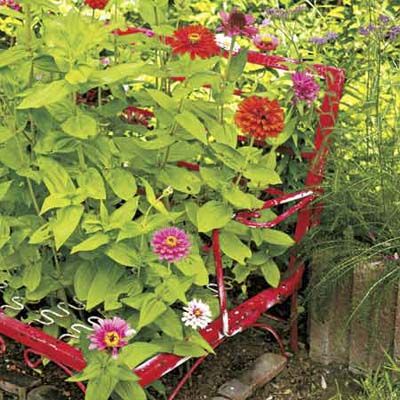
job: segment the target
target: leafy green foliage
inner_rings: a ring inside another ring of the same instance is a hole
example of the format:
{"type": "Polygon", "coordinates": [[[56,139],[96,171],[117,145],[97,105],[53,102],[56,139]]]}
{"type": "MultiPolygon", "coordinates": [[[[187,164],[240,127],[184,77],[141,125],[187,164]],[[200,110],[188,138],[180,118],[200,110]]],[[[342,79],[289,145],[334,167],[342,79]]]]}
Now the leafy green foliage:
{"type": "MultiPolygon", "coordinates": [[[[200,19],[202,14],[194,12],[200,4],[171,7],[167,0],[142,0],[128,6],[110,2],[112,20],[108,25],[99,20],[100,10],[90,16],[84,6],[63,7],[50,1],[34,0],[23,4],[23,13],[0,14],[14,19],[13,39],[5,42],[0,54],[0,276],[9,283],[5,299],[17,295],[26,303],[52,304],[77,298],[83,305],[82,315],[121,316],[136,330],[136,335],[115,361],[107,352],[87,352],[87,339],[82,335],[80,345],[88,362],[87,368],[71,380],[89,381],[86,399],[145,399],[146,395],[130,370],[159,352],[166,352],[185,357],[201,357],[213,350],[200,334],[182,323],[182,306],[195,297],[211,305],[214,319],[218,317],[218,306],[212,292],[204,289],[214,272],[212,252],[206,251],[214,230],[219,229],[225,272],[244,288],[249,275],[256,274],[269,286],[278,287],[281,276],[280,266],[294,240],[279,229],[252,230],[232,220],[238,211],[261,209],[267,186],[282,185],[282,175],[290,176],[283,189],[298,188],[304,166],[299,162],[301,151],[313,151],[312,132],[315,127],[315,108],[293,104],[289,72],[275,75],[267,69],[256,70],[246,62],[250,41],[236,54],[194,60],[187,54],[177,57],[164,40],[184,21],[200,19]],[[279,100],[285,112],[286,128],[278,137],[268,139],[262,149],[249,140],[238,143],[233,114],[242,98],[234,95],[236,89],[242,89],[245,96],[255,93],[279,100]],[[156,231],[167,226],[178,226],[185,229],[191,240],[190,255],[178,261],[167,263],[152,252],[151,239],[156,231]],[[157,35],[136,34],[118,37],[113,32],[133,16],[137,25],[151,27],[157,35]],[[201,165],[199,171],[180,165],[179,160],[201,165]],[[282,146],[294,155],[289,160],[282,146]]],[[[262,210],[259,220],[271,220],[276,216],[272,211],[262,210]]],[[[70,322],[80,323],[81,313],[71,313],[70,322]]],[[[28,310],[28,319],[33,320],[36,314],[28,310]]],[[[57,322],[64,328],[69,328],[65,321],[57,322]]]]}

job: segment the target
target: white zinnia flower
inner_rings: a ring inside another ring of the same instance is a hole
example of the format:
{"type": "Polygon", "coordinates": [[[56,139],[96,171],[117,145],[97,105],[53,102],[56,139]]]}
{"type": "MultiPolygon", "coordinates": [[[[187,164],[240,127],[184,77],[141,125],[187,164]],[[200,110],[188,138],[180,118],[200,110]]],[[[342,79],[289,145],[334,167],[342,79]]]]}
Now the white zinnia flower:
{"type": "MultiPolygon", "coordinates": [[[[223,49],[227,51],[229,51],[231,46],[232,40],[232,38],[223,34],[224,33],[219,33],[215,35],[215,39],[218,46],[223,49]]],[[[240,45],[237,43],[236,42],[233,48],[233,53],[235,54],[239,52],[240,50],[240,45]]]]}
{"type": "Polygon", "coordinates": [[[187,307],[182,308],[184,309],[182,320],[186,326],[190,327],[194,329],[204,329],[212,320],[212,314],[209,305],[200,300],[194,299],[188,303],[187,307]]]}

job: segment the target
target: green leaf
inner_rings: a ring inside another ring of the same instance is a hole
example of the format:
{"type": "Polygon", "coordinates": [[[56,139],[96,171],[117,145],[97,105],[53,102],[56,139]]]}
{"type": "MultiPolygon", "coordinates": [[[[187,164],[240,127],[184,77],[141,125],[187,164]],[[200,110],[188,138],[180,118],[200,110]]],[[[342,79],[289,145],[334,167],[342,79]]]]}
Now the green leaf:
{"type": "Polygon", "coordinates": [[[25,267],[23,277],[23,283],[27,288],[30,291],[34,291],[39,285],[41,280],[42,268],[42,263],[38,262],[40,263],[34,263],[29,265],[25,267]]]}
{"type": "Polygon", "coordinates": [[[160,91],[153,89],[147,89],[148,94],[150,95],[152,99],[164,109],[168,111],[176,111],[177,109],[177,105],[175,101],[171,97],[160,91]]]}
{"type": "Polygon", "coordinates": [[[74,281],[74,287],[76,295],[79,300],[83,301],[87,299],[90,287],[97,273],[97,269],[95,265],[87,262],[82,262],[75,274],[74,281]]]}
{"type": "Polygon", "coordinates": [[[96,120],[89,116],[79,111],[77,114],[68,118],[61,126],[64,132],[73,137],[80,139],[87,139],[96,136],[97,132],[97,125],[96,120]]]}
{"type": "Polygon", "coordinates": [[[137,383],[128,381],[124,381],[118,383],[115,389],[115,392],[120,396],[121,400],[146,400],[147,398],[146,393],[142,387],[137,383]]]}
{"type": "Polygon", "coordinates": [[[79,252],[91,251],[95,250],[101,246],[105,245],[105,244],[109,243],[109,238],[106,234],[102,233],[97,233],[92,236],[77,245],[72,248],[71,253],[72,254],[79,252]]]}
{"type": "Polygon", "coordinates": [[[40,244],[50,239],[51,237],[50,223],[47,223],[37,229],[31,236],[29,242],[29,244],[40,244]]]}
{"type": "Polygon", "coordinates": [[[5,181],[0,183],[0,202],[5,197],[11,186],[13,182],[13,181],[9,180],[11,181],[5,181]]]}
{"type": "Polygon", "coordinates": [[[209,281],[208,271],[204,263],[203,258],[199,254],[191,253],[189,256],[176,263],[175,264],[180,271],[186,276],[194,276],[194,284],[201,286],[208,285],[209,281]]]}
{"type": "Polygon", "coordinates": [[[168,186],[170,186],[177,190],[181,192],[195,195],[199,193],[201,186],[201,181],[199,177],[194,172],[186,170],[186,169],[173,166],[166,166],[159,175],[158,179],[163,183],[168,186]]]}
{"type": "Polygon", "coordinates": [[[103,179],[101,175],[96,168],[91,167],[86,170],[82,175],[78,177],[78,182],[80,187],[85,190],[88,196],[94,199],[102,200],[106,199],[106,192],[104,183],[103,179]]]}
{"type": "Polygon", "coordinates": [[[222,252],[234,260],[241,264],[245,264],[245,259],[251,257],[252,253],[249,247],[243,244],[243,243],[235,234],[228,232],[222,232],[220,236],[220,243],[222,252]]]}
{"type": "Polygon", "coordinates": [[[206,355],[207,353],[201,346],[195,343],[185,342],[181,342],[174,345],[173,352],[175,354],[184,357],[201,357],[206,355]]]}
{"type": "MultiPolygon", "coordinates": [[[[0,68],[2,68],[9,65],[14,65],[23,59],[28,57],[28,53],[23,47],[16,46],[0,52],[0,68]]],[[[17,13],[20,14],[21,17],[21,13],[17,13]]]]}
{"type": "Polygon", "coordinates": [[[223,203],[214,200],[208,202],[199,209],[197,215],[197,223],[199,232],[208,232],[212,230],[224,227],[232,218],[232,208],[223,203]]]}
{"type": "Polygon", "coordinates": [[[154,296],[148,300],[141,306],[139,321],[138,326],[138,330],[152,323],[162,314],[168,309],[165,303],[159,300],[154,296]]]}
{"type": "Polygon", "coordinates": [[[267,167],[260,165],[251,164],[247,167],[243,173],[245,177],[251,180],[251,184],[256,187],[265,187],[268,185],[273,185],[282,183],[281,179],[278,173],[271,169],[267,167]]]}
{"type": "Polygon", "coordinates": [[[72,204],[71,198],[68,197],[68,194],[60,193],[53,193],[46,197],[42,205],[42,207],[40,213],[41,215],[45,213],[49,210],[55,208],[63,208],[68,206],[72,204]]]}
{"type": "Polygon", "coordinates": [[[271,259],[270,258],[267,262],[260,267],[264,277],[268,283],[269,284],[273,287],[278,287],[280,282],[280,271],[276,263],[271,259]]]}
{"type": "Polygon", "coordinates": [[[296,118],[292,118],[290,121],[285,123],[285,127],[283,131],[276,137],[272,138],[272,137],[267,139],[267,143],[273,146],[273,147],[277,147],[281,145],[287,141],[293,134],[296,126],[298,122],[296,118]]]}
{"type": "Polygon", "coordinates": [[[237,186],[232,186],[226,189],[223,189],[222,194],[225,200],[232,204],[235,207],[239,209],[256,209],[261,207],[265,203],[258,199],[253,195],[249,193],[245,193],[240,190],[237,186]]]}
{"type": "Polygon", "coordinates": [[[103,302],[109,292],[111,287],[120,279],[123,274],[123,270],[115,266],[107,264],[99,264],[97,268],[96,274],[94,278],[91,282],[90,288],[88,294],[86,307],[89,310],[97,306],[103,302]]]}
{"type": "Polygon", "coordinates": [[[139,266],[140,261],[136,250],[123,243],[114,243],[109,246],[105,252],[106,255],[116,262],[122,265],[126,266],[135,267],[139,266]]]}
{"type": "Polygon", "coordinates": [[[88,384],[85,396],[85,400],[109,400],[110,396],[118,382],[116,378],[111,377],[108,373],[105,372],[94,379],[90,380],[88,384]]]}
{"type": "Polygon", "coordinates": [[[176,115],[175,118],[179,125],[185,129],[189,134],[203,143],[208,144],[207,136],[207,132],[204,126],[200,121],[192,112],[185,111],[180,114],[176,115]]]}
{"type": "Polygon", "coordinates": [[[132,80],[136,78],[142,74],[143,70],[143,63],[126,63],[114,66],[113,66],[103,70],[92,73],[90,77],[90,82],[96,85],[110,85],[122,80],[127,80],[128,78],[132,80]]]}
{"type": "Polygon", "coordinates": [[[9,139],[14,136],[14,134],[10,128],[4,126],[0,126],[0,144],[5,143],[9,139]]]}
{"type": "Polygon", "coordinates": [[[161,213],[164,215],[169,215],[168,211],[167,210],[161,200],[158,200],[155,195],[154,191],[150,184],[143,178],[141,180],[142,182],[145,187],[146,193],[146,197],[149,203],[156,209],[161,213]]]}
{"type": "Polygon", "coordinates": [[[104,175],[107,182],[110,186],[114,193],[120,198],[124,200],[127,200],[131,198],[136,194],[137,188],[136,181],[134,177],[128,170],[121,168],[115,168],[105,172],[104,175]]]}
{"type": "Polygon", "coordinates": [[[78,374],[67,379],[68,382],[78,382],[83,381],[90,380],[99,376],[103,373],[103,369],[100,363],[95,362],[95,363],[88,364],[86,368],[83,371],[78,374]]]}
{"type": "Polygon", "coordinates": [[[158,24],[162,24],[165,20],[165,16],[167,15],[168,7],[168,0],[140,0],[138,9],[140,14],[144,21],[145,21],[153,27],[157,26],[158,24]]]}
{"type": "Polygon", "coordinates": [[[227,145],[220,143],[214,143],[210,145],[214,151],[217,158],[227,166],[232,169],[236,171],[240,171],[245,164],[245,159],[241,153],[227,145]]]}
{"type": "Polygon", "coordinates": [[[239,53],[233,56],[230,63],[228,77],[228,81],[236,81],[242,74],[247,62],[248,49],[242,49],[239,53]]]}
{"type": "Polygon", "coordinates": [[[132,220],[135,215],[137,210],[140,197],[138,196],[128,200],[120,207],[114,211],[111,215],[109,220],[109,224],[107,228],[109,230],[113,229],[120,228],[127,223],[132,220]]]}
{"type": "Polygon", "coordinates": [[[179,317],[172,308],[168,307],[166,311],[162,315],[158,317],[156,321],[156,325],[167,335],[171,337],[175,338],[179,340],[183,340],[183,331],[181,319],[179,317]]]}
{"type": "Polygon", "coordinates": [[[121,351],[119,356],[119,360],[127,364],[129,368],[134,368],[142,363],[151,357],[163,351],[163,347],[158,344],[149,343],[145,342],[135,342],[124,347],[121,351]]]}
{"type": "Polygon", "coordinates": [[[38,162],[39,168],[45,184],[50,193],[70,193],[75,191],[75,187],[68,173],[62,165],[56,161],[50,158],[46,157],[39,157],[38,162]]]}
{"type": "Polygon", "coordinates": [[[38,108],[61,101],[63,99],[72,92],[72,87],[67,82],[63,80],[55,81],[48,84],[43,84],[35,86],[35,87],[27,92],[28,94],[18,107],[18,109],[38,108]]]}
{"type": "Polygon", "coordinates": [[[65,208],[57,210],[56,220],[51,221],[51,227],[54,235],[56,248],[57,250],[65,243],[75,230],[79,223],[84,211],[84,207],[80,205],[73,206],[69,206],[65,208]]]}
{"type": "Polygon", "coordinates": [[[289,247],[290,246],[294,245],[295,241],[287,234],[283,232],[271,229],[264,229],[260,232],[262,232],[262,236],[265,242],[276,245],[289,247]]]}

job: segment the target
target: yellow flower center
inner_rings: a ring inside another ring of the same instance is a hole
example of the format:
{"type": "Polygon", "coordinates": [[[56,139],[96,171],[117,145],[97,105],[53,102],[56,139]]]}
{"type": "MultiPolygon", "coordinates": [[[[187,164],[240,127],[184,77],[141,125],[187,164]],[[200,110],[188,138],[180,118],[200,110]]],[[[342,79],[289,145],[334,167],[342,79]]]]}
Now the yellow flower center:
{"type": "Polygon", "coordinates": [[[272,43],[272,38],[268,37],[263,37],[262,39],[262,43],[264,44],[268,44],[272,43]]]}
{"type": "Polygon", "coordinates": [[[177,246],[178,242],[178,239],[174,236],[169,236],[165,239],[165,243],[167,246],[172,248],[177,246]]]}
{"type": "Polygon", "coordinates": [[[203,315],[201,314],[203,314],[201,310],[197,308],[198,309],[195,309],[193,313],[195,315],[193,316],[199,317],[203,315]]]}
{"type": "Polygon", "coordinates": [[[116,347],[119,345],[120,341],[120,337],[117,332],[113,331],[111,331],[106,334],[104,338],[104,341],[107,346],[108,347],[112,347],[110,348],[116,347]]]}
{"type": "Polygon", "coordinates": [[[198,33],[190,33],[188,36],[189,41],[193,44],[194,44],[198,43],[201,39],[201,35],[198,33]]]}

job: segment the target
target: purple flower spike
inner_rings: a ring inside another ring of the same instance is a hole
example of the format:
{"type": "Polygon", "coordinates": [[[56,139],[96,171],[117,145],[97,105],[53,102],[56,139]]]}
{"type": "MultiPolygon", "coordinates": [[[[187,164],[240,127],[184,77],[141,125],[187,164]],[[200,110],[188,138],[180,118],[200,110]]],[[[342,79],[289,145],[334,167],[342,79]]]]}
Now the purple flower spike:
{"type": "Polygon", "coordinates": [[[315,100],[318,96],[319,91],[320,87],[316,81],[311,73],[307,72],[295,72],[292,76],[292,80],[295,94],[294,99],[295,103],[299,101],[304,101],[310,106],[315,100]]]}
{"type": "Polygon", "coordinates": [[[311,37],[309,41],[314,44],[317,45],[323,45],[327,43],[327,39],[324,37],[311,37]]]}
{"type": "Polygon", "coordinates": [[[158,231],[154,234],[151,241],[151,245],[154,253],[158,255],[160,260],[165,260],[169,262],[176,262],[188,256],[190,250],[191,244],[187,234],[182,230],[175,227],[165,228],[158,231]]]}
{"type": "Polygon", "coordinates": [[[127,339],[135,333],[135,330],[131,329],[126,321],[118,317],[114,317],[113,319],[104,319],[97,324],[93,324],[94,332],[89,336],[90,342],[89,349],[94,350],[96,349],[101,351],[106,350],[111,350],[112,355],[115,359],[117,357],[119,348],[125,347],[128,343],[127,339]]]}
{"type": "Polygon", "coordinates": [[[228,36],[239,36],[254,37],[258,33],[258,29],[254,26],[255,20],[253,16],[242,12],[235,8],[229,13],[222,11],[220,13],[222,24],[216,31],[222,31],[228,36]]]}
{"type": "Polygon", "coordinates": [[[398,24],[397,26],[393,26],[389,31],[389,40],[394,41],[395,41],[400,34],[400,27],[398,24]]]}
{"type": "Polygon", "coordinates": [[[362,36],[367,36],[371,33],[376,30],[377,27],[373,24],[369,24],[368,26],[360,27],[359,30],[359,34],[364,35],[362,36]]]}
{"type": "Polygon", "coordinates": [[[387,16],[382,14],[379,16],[379,20],[382,24],[386,24],[390,22],[390,18],[387,16]]]}
{"type": "Polygon", "coordinates": [[[329,41],[333,41],[337,39],[338,38],[338,34],[334,32],[327,32],[325,36],[319,37],[312,37],[308,40],[312,43],[316,45],[323,45],[329,42],[329,41]]]}

